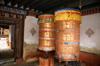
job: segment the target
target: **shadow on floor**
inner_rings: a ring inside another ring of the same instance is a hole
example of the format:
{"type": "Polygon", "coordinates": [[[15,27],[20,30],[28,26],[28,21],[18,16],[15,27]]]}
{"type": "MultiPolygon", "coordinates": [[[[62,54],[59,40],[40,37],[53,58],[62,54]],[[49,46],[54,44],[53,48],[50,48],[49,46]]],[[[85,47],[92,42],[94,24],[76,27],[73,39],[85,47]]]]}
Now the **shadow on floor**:
{"type": "Polygon", "coordinates": [[[9,63],[10,62],[14,62],[14,50],[8,47],[10,46],[7,45],[7,41],[5,40],[0,40],[0,66],[3,64],[9,63]]]}
{"type": "MultiPolygon", "coordinates": [[[[16,62],[8,63],[1,66],[39,66],[39,61],[37,61],[28,63],[23,62],[17,63],[16,62]]],[[[68,63],[72,66],[84,66],[80,64],[79,63],[79,62],[70,62],[68,63]]],[[[58,60],[55,59],[54,62],[54,66],[59,66],[59,64],[58,60]]],[[[64,66],[65,62],[62,62],[60,66],[64,66]]]]}

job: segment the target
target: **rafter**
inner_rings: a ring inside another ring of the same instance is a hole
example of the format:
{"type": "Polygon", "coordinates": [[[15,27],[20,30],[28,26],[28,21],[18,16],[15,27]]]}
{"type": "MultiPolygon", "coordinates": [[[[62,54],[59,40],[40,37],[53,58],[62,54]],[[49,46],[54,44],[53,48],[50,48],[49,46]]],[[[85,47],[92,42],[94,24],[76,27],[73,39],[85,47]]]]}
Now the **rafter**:
{"type": "Polygon", "coordinates": [[[29,1],[31,0],[22,0],[18,5],[18,7],[21,7],[22,6],[29,1]]]}
{"type": "Polygon", "coordinates": [[[6,5],[10,2],[12,1],[10,0],[3,0],[5,1],[5,5],[6,5]]]}
{"type": "Polygon", "coordinates": [[[39,6],[41,6],[45,4],[47,2],[51,0],[42,0],[38,2],[39,3],[33,4],[31,7],[30,5],[30,9],[35,8],[39,6]]]}
{"type": "Polygon", "coordinates": [[[17,3],[21,0],[16,0],[12,1],[11,5],[12,3],[12,7],[13,6],[17,4],[19,4],[17,3]]]}
{"type": "Polygon", "coordinates": [[[50,5],[54,4],[60,0],[51,0],[49,1],[47,2],[49,3],[43,4],[43,5],[38,7],[38,9],[41,9],[50,5]]]}
{"type": "Polygon", "coordinates": [[[31,0],[23,6],[25,7],[23,8],[26,8],[38,2],[39,1],[41,0],[31,0]]]}
{"type": "Polygon", "coordinates": [[[40,10],[47,11],[48,9],[48,11],[53,9],[58,8],[66,4],[66,5],[74,2],[77,2],[79,0],[75,0],[69,1],[71,0],[67,0],[65,1],[63,0],[59,2],[53,5],[52,5],[47,8],[47,7],[40,10]]]}

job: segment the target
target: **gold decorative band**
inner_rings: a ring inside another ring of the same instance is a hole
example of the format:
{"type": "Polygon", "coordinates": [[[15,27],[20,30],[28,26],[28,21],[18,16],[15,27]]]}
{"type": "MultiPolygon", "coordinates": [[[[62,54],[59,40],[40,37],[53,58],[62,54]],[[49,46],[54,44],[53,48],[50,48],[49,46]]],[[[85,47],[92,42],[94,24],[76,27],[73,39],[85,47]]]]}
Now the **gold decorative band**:
{"type": "Polygon", "coordinates": [[[38,23],[50,22],[54,22],[54,17],[42,17],[38,19],[38,23]]]}
{"type": "Polygon", "coordinates": [[[43,31],[39,31],[39,37],[50,38],[55,38],[55,31],[47,31],[43,30],[45,31],[41,30],[43,31]]]}
{"type": "Polygon", "coordinates": [[[56,44],[56,52],[62,54],[67,54],[74,53],[72,54],[76,53],[79,53],[79,49],[80,49],[79,45],[68,45],[60,44],[56,44]]]}
{"type": "Polygon", "coordinates": [[[39,23],[39,28],[55,28],[55,26],[53,22],[47,22],[43,23],[39,23]]]}
{"type": "Polygon", "coordinates": [[[44,46],[55,46],[55,40],[49,40],[43,39],[39,39],[39,45],[44,46]]]}
{"type": "Polygon", "coordinates": [[[61,21],[57,21],[55,25],[56,29],[62,28],[63,29],[73,28],[76,29],[80,29],[80,25],[79,21],[67,20],[59,20],[61,21]]]}
{"type": "Polygon", "coordinates": [[[54,17],[54,15],[50,15],[44,14],[46,15],[40,15],[39,18],[44,17],[54,17]]]}
{"type": "Polygon", "coordinates": [[[56,34],[56,40],[61,41],[76,41],[80,40],[80,34],[78,33],[79,34],[68,33],[70,34],[64,33],[60,34],[62,33],[58,34],[60,33],[56,34]]]}

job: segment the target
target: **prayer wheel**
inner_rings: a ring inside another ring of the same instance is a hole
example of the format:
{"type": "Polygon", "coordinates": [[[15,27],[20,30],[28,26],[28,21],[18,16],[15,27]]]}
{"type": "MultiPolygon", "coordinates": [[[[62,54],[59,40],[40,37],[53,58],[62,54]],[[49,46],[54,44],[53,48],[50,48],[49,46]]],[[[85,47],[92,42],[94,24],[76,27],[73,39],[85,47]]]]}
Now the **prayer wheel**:
{"type": "Polygon", "coordinates": [[[39,26],[39,50],[46,51],[51,51],[55,50],[55,30],[54,19],[54,15],[52,14],[43,14],[39,16],[39,22],[38,20],[39,26]]]}
{"type": "Polygon", "coordinates": [[[55,51],[55,57],[63,61],[79,61],[79,57],[80,45],[80,28],[81,18],[81,14],[79,10],[75,9],[61,9],[63,10],[59,10],[55,12],[55,24],[56,34],[55,45],[56,43],[55,48],[56,48],[55,51]]]}

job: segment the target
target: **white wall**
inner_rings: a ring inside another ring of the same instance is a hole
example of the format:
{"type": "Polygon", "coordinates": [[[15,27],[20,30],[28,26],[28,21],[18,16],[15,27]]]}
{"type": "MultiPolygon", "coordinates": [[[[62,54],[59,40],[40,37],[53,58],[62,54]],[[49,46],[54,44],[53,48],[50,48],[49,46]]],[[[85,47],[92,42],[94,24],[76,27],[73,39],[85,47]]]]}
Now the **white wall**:
{"type": "Polygon", "coordinates": [[[24,42],[26,42],[28,44],[38,44],[38,40],[39,32],[39,25],[37,23],[38,18],[37,18],[30,16],[26,16],[25,22],[24,35],[24,42]],[[33,27],[36,31],[36,32],[33,37],[32,34],[30,32],[33,27]]]}
{"type": "MultiPolygon", "coordinates": [[[[100,51],[100,13],[95,14],[90,15],[82,16],[82,24],[80,26],[80,46],[83,47],[90,49],[95,49],[100,51]],[[87,36],[85,32],[89,29],[89,28],[95,32],[90,38],[87,36]]],[[[87,49],[86,51],[88,51],[87,49]]],[[[90,50],[89,52],[91,52],[90,50]]],[[[94,51],[93,53],[95,53],[94,51]]],[[[83,49],[83,51],[84,51],[84,50],[83,49]]]]}
{"type": "Polygon", "coordinates": [[[26,16],[24,27],[24,44],[23,51],[24,49],[23,54],[23,60],[25,61],[33,57],[36,52],[35,51],[37,50],[39,41],[38,42],[39,38],[39,25],[37,24],[38,18],[36,18],[32,16],[26,16]]]}

